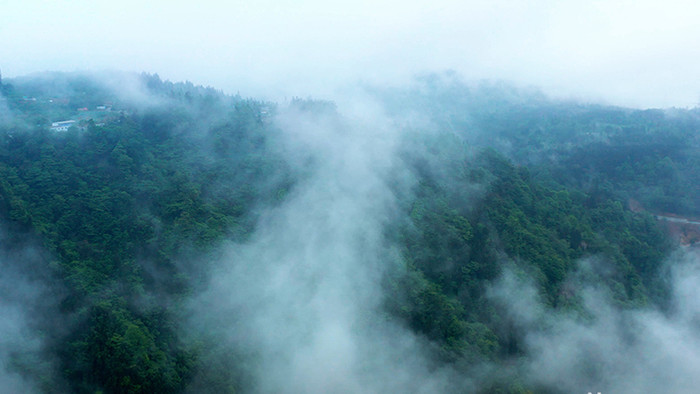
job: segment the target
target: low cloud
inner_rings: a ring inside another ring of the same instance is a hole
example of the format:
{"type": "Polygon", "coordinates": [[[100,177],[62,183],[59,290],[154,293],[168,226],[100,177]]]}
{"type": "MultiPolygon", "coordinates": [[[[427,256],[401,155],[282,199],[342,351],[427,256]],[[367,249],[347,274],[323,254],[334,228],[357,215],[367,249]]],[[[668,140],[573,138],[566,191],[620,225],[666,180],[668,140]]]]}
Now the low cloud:
{"type": "Polygon", "coordinates": [[[49,388],[53,391],[61,391],[56,374],[56,358],[50,350],[51,340],[59,335],[60,326],[53,326],[57,319],[56,300],[61,296],[48,282],[46,259],[39,248],[33,245],[18,234],[8,235],[4,228],[0,227],[0,317],[0,386],[3,392],[24,393],[44,392],[49,388]]]}
{"type": "Polygon", "coordinates": [[[385,274],[403,265],[398,248],[386,240],[384,231],[398,213],[396,191],[408,193],[412,183],[409,178],[397,186],[395,173],[403,171],[397,155],[399,136],[392,123],[379,110],[361,106],[362,119],[349,122],[329,104],[300,101],[281,113],[276,125],[284,131],[283,144],[290,164],[300,175],[300,180],[283,203],[263,215],[255,233],[247,243],[227,245],[207,290],[192,300],[189,327],[246,359],[239,367],[246,369],[249,390],[256,392],[443,392],[458,379],[465,388],[471,384],[467,379],[455,377],[450,369],[441,369],[431,363],[428,350],[431,345],[382,311],[383,293],[380,282],[385,274]],[[303,109],[308,105],[327,105],[324,115],[312,115],[303,109]]]}
{"type": "MultiPolygon", "coordinates": [[[[531,385],[561,392],[647,393],[695,393],[700,382],[697,372],[700,368],[700,288],[700,251],[691,249],[679,251],[669,259],[672,292],[670,308],[666,311],[656,307],[628,310],[615,305],[606,291],[594,283],[587,283],[581,292],[583,312],[562,312],[554,313],[543,306],[531,280],[508,270],[491,292],[491,297],[506,309],[508,316],[523,335],[526,355],[519,363],[520,373],[531,385]]],[[[578,274],[593,268],[583,262],[578,274]]]]}

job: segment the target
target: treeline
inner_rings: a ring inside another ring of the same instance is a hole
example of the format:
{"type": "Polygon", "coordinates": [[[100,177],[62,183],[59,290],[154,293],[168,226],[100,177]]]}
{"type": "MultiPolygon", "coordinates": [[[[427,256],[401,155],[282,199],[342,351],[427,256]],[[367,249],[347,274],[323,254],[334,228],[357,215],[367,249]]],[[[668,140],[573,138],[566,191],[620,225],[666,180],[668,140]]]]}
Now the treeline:
{"type": "Polygon", "coordinates": [[[456,135],[469,145],[478,149],[491,147],[517,164],[532,168],[534,173],[548,173],[561,184],[593,193],[611,194],[620,201],[635,199],[647,209],[657,213],[665,212],[700,217],[700,135],[700,109],[655,109],[641,110],[568,101],[551,100],[537,90],[517,88],[504,82],[465,83],[453,74],[439,75],[432,74],[418,79],[414,87],[406,89],[376,89],[375,93],[384,102],[388,112],[397,116],[418,113],[430,120],[431,126],[456,135]]]}

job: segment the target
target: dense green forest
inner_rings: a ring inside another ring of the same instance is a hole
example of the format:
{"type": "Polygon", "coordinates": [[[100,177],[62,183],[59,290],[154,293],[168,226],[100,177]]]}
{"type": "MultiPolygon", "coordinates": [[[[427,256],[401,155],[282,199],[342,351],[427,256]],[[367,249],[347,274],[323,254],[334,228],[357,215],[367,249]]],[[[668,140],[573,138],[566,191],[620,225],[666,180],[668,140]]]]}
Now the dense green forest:
{"type": "MultiPolygon", "coordinates": [[[[118,393],[257,392],[254,351],[221,350],[216,338],[184,332],[181,323],[193,297],[204,291],[218,270],[223,245],[245,245],[260,227],[260,220],[306,188],[318,164],[314,155],[294,157],[280,143],[292,112],[296,119],[323,119],[324,125],[353,122],[331,102],[300,98],[281,104],[230,96],[214,89],[162,80],[156,75],[45,74],[3,81],[0,105],[0,215],[2,268],[42,291],[48,300],[27,306],[32,316],[25,325],[40,344],[33,352],[12,351],[6,356],[2,366],[38,392],[118,393]],[[53,130],[52,122],[76,120],[66,132],[53,130]],[[42,251],[29,258],[19,252],[31,247],[42,251]]],[[[653,214],[700,218],[700,113],[697,109],[641,110],[550,100],[542,95],[500,84],[466,85],[448,76],[422,78],[410,89],[368,89],[398,130],[397,157],[409,186],[395,179],[385,180],[396,197],[397,212],[381,230],[383,242],[396,246],[398,257],[382,274],[379,317],[403,326],[430,345],[426,353],[434,370],[448,366],[468,376],[481,365],[510,365],[527,355],[526,334],[488,294],[507,270],[532,279],[545,309],[553,312],[586,315],[582,293],[585,281],[574,275],[581,260],[594,260],[605,269],[593,270],[584,280],[606,288],[614,306],[627,311],[651,306],[666,309],[670,291],[663,275],[665,257],[679,245],[653,214]],[[632,200],[642,208],[629,209],[632,200]],[[402,119],[423,119],[412,124],[402,119]]],[[[523,371],[506,367],[476,377],[481,392],[555,392],[559,389],[530,382],[523,371]]],[[[0,287],[3,299],[13,299],[7,282],[0,287]]]]}

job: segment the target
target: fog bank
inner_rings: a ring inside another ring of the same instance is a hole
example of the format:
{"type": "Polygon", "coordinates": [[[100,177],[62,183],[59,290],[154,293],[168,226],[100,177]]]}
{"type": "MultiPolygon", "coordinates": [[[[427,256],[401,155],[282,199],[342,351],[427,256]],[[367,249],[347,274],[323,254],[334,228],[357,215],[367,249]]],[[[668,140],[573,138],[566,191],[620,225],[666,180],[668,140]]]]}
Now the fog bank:
{"type": "Polygon", "coordinates": [[[24,393],[33,393],[44,392],[48,389],[61,392],[56,372],[57,362],[56,356],[50,351],[51,341],[62,331],[62,327],[53,325],[59,320],[56,304],[61,295],[48,280],[50,276],[46,257],[38,246],[32,244],[25,235],[8,232],[4,224],[0,223],[0,317],[0,387],[3,392],[24,393]]]}
{"type": "Polygon", "coordinates": [[[114,3],[98,3],[81,0],[52,2],[11,0],[5,3],[0,22],[0,67],[7,78],[44,70],[64,71],[114,69],[155,73],[172,80],[192,80],[197,84],[212,85],[233,93],[280,101],[295,96],[330,96],[340,87],[360,81],[406,84],[417,73],[455,70],[470,80],[493,79],[513,81],[524,86],[535,85],[558,97],[572,97],[638,107],[696,106],[700,97],[700,53],[697,48],[699,5],[687,0],[653,1],[558,2],[550,0],[534,3],[474,0],[415,1],[293,2],[274,0],[254,2],[141,2],[130,0],[114,3]]]}
{"type": "Polygon", "coordinates": [[[351,123],[331,109],[319,116],[293,108],[280,114],[278,126],[285,131],[284,147],[290,162],[303,177],[283,203],[265,214],[249,243],[228,245],[220,270],[214,273],[208,290],[194,300],[194,325],[210,334],[220,335],[221,344],[252,358],[252,392],[444,392],[455,379],[444,379],[448,372],[432,369],[424,351],[428,344],[380,310],[383,299],[381,280],[389,271],[402,269],[402,263],[397,246],[388,242],[383,232],[398,215],[396,189],[406,194],[412,184],[409,177],[390,189],[387,182],[402,178],[403,170],[396,154],[399,135],[389,120],[370,106],[363,106],[363,118],[351,123]]]}
{"type": "MultiPolygon", "coordinates": [[[[492,290],[491,295],[497,303],[503,306],[519,331],[524,334],[526,356],[519,360],[520,373],[529,384],[561,392],[658,393],[695,393],[700,382],[700,302],[700,249],[677,250],[668,260],[672,293],[670,310],[662,311],[655,307],[636,309],[624,309],[611,302],[611,294],[602,287],[590,282],[580,282],[583,311],[554,312],[546,308],[539,299],[533,283],[525,276],[508,271],[492,290]]],[[[571,275],[574,282],[596,270],[595,264],[582,261],[578,272],[571,275]]]]}

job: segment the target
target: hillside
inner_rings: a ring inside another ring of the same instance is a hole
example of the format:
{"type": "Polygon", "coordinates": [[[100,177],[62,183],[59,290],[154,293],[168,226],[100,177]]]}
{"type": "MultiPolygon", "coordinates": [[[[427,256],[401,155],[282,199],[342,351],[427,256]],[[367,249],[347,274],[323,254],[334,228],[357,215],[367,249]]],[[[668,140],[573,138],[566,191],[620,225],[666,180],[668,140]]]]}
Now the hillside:
{"type": "MultiPolygon", "coordinates": [[[[685,328],[682,271],[697,262],[697,238],[681,236],[655,215],[700,218],[700,110],[640,110],[551,100],[537,92],[523,91],[501,84],[466,84],[449,76],[424,77],[405,89],[366,88],[363,105],[345,109],[330,101],[299,99],[277,104],[227,95],[215,89],[161,80],[157,75],[53,73],[2,81],[0,104],[0,267],[0,311],[11,317],[0,329],[0,382],[23,392],[134,393],[214,392],[555,392],[632,390],[651,376],[621,364],[622,354],[638,352],[639,362],[655,365],[640,346],[658,338],[648,322],[660,322],[672,332],[685,328]],[[623,344],[607,360],[601,350],[607,342],[623,344]],[[591,352],[582,356],[572,348],[587,342],[591,352]],[[73,120],[64,131],[54,123],[73,120]],[[556,376],[544,372],[557,366],[556,376]]],[[[682,364],[682,357],[670,354],[667,368],[682,364]]]]}

